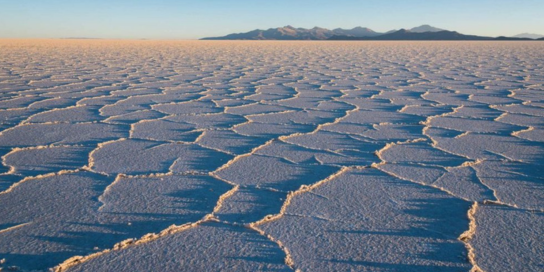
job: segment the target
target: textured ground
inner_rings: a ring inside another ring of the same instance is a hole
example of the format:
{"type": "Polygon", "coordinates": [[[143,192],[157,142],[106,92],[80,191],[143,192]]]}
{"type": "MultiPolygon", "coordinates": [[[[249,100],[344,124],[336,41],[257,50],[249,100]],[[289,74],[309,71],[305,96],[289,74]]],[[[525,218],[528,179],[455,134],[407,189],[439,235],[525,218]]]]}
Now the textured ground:
{"type": "Polygon", "coordinates": [[[544,43],[530,42],[218,42],[30,41],[0,40],[0,238],[0,267],[7,270],[108,271],[262,271],[542,271],[544,262],[544,43]]]}

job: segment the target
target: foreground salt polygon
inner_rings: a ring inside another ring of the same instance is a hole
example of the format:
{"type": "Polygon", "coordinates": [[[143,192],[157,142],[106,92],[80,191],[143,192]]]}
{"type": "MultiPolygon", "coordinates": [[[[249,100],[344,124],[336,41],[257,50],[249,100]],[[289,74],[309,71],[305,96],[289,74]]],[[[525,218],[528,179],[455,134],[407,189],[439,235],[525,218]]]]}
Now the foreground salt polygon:
{"type": "Polygon", "coordinates": [[[538,271],[544,267],[544,174],[544,47],[541,43],[461,42],[225,42],[34,41],[0,40],[0,156],[0,269],[75,271],[464,271],[538,271]]]}

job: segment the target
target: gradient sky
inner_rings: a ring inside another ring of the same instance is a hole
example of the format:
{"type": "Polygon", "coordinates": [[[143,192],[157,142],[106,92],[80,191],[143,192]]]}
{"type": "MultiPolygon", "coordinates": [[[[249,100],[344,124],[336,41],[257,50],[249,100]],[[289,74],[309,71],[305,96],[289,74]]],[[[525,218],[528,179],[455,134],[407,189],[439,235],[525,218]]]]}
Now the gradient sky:
{"type": "Polygon", "coordinates": [[[264,29],[288,25],[309,28],[316,26],[327,28],[365,26],[381,33],[392,29],[409,28],[426,24],[467,34],[494,36],[504,35],[510,36],[525,32],[544,34],[544,0],[367,0],[270,0],[266,1],[256,0],[90,0],[0,0],[0,38],[53,38],[70,37],[176,39],[194,39],[209,36],[218,36],[236,32],[245,32],[257,28],[264,29]]]}

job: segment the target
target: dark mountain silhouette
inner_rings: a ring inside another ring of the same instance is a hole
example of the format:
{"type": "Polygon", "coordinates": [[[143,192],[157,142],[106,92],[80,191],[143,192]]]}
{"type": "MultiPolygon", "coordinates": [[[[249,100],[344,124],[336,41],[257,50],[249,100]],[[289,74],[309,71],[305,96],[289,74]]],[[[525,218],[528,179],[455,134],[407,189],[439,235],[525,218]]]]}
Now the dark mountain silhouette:
{"type": "Polygon", "coordinates": [[[371,29],[362,27],[356,27],[352,29],[343,29],[339,28],[335,29],[332,31],[334,35],[354,36],[355,37],[372,37],[382,35],[383,33],[376,32],[371,29]]]}
{"type": "Polygon", "coordinates": [[[494,38],[494,40],[511,41],[532,41],[536,39],[526,38],[509,37],[504,36],[501,36],[494,38]]]}
{"type": "Polygon", "coordinates": [[[466,35],[453,31],[424,32],[414,32],[404,29],[395,32],[382,35],[374,37],[359,37],[339,36],[337,35],[330,38],[330,40],[492,40],[495,38],[489,37],[478,36],[470,35],[466,35]]]}
{"type": "Polygon", "coordinates": [[[497,37],[491,37],[471,35],[467,35],[452,31],[424,32],[412,32],[408,30],[402,29],[395,32],[373,37],[362,37],[340,36],[336,35],[328,39],[331,40],[415,40],[413,41],[422,40],[451,41],[457,41],[455,40],[464,41],[532,41],[533,39],[524,38],[504,37],[505,36],[497,37]]]}
{"type": "MultiPolygon", "coordinates": [[[[408,29],[395,30],[384,33],[376,32],[368,28],[358,27],[351,29],[344,29],[338,28],[333,30],[317,27],[311,29],[299,28],[288,26],[277,28],[272,28],[265,30],[259,30],[259,29],[244,33],[229,34],[225,36],[204,38],[201,40],[452,40],[472,40],[477,41],[498,40],[505,41],[534,40],[527,37],[491,37],[462,34],[458,32],[445,30],[428,25],[423,25],[407,30],[408,29]]],[[[544,40],[543,37],[537,40],[544,40]]]]}
{"type": "Polygon", "coordinates": [[[231,34],[220,37],[211,37],[201,39],[203,40],[325,40],[335,35],[343,36],[364,37],[368,37],[381,35],[383,33],[378,33],[370,29],[361,27],[356,27],[352,29],[343,29],[339,28],[332,30],[316,27],[311,29],[297,28],[290,26],[284,26],[286,27],[273,28],[266,30],[259,30],[259,29],[244,33],[231,34]]]}

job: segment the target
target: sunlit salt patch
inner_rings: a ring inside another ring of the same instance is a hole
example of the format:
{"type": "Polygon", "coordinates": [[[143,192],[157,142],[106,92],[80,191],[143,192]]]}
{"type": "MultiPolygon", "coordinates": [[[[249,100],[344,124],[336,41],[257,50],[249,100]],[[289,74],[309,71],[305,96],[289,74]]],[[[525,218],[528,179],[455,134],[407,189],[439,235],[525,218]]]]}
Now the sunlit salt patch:
{"type": "Polygon", "coordinates": [[[80,84],[80,79],[75,78],[69,79],[62,79],[46,78],[48,79],[39,80],[35,81],[35,80],[30,82],[29,85],[37,89],[58,88],[62,88],[63,86],[75,84],[77,85],[80,84]]]}
{"type": "Polygon", "coordinates": [[[379,169],[389,174],[398,178],[418,183],[430,185],[437,181],[440,178],[448,172],[444,167],[428,165],[416,165],[408,163],[401,164],[395,163],[386,163],[375,166],[379,169]]]}
{"type": "Polygon", "coordinates": [[[214,100],[215,103],[221,107],[236,107],[240,106],[247,105],[255,104],[256,102],[251,100],[237,99],[230,98],[228,99],[214,100]]]}
{"type": "Polygon", "coordinates": [[[421,164],[448,167],[460,166],[468,160],[463,157],[450,153],[445,152],[439,149],[435,148],[427,142],[415,142],[417,143],[396,144],[381,152],[381,158],[387,162],[398,163],[421,164]]]}
{"type": "Polygon", "coordinates": [[[228,83],[228,81],[218,83],[202,85],[205,87],[205,91],[204,91],[198,93],[206,97],[206,99],[212,99],[223,98],[225,97],[233,94],[232,90],[237,88],[237,86],[232,84],[228,83]]]}
{"type": "Polygon", "coordinates": [[[381,92],[381,93],[374,96],[374,98],[379,99],[401,100],[420,100],[422,95],[425,91],[402,90],[401,90],[397,90],[399,91],[387,91],[381,92]]]}
{"type": "Polygon", "coordinates": [[[445,190],[458,197],[475,202],[482,202],[488,200],[496,200],[492,190],[478,178],[477,173],[473,168],[467,167],[463,167],[459,168],[454,168],[448,169],[448,172],[443,175],[431,184],[434,186],[445,190]]]}
{"type": "Polygon", "coordinates": [[[432,270],[449,267],[455,270],[467,270],[471,268],[466,258],[466,249],[457,238],[466,228],[468,221],[465,216],[470,203],[454,198],[441,191],[393,178],[376,170],[359,170],[348,172],[327,182],[308,193],[296,195],[291,201],[283,216],[276,220],[265,223],[259,226],[266,233],[279,240],[288,248],[295,267],[305,271],[355,271],[388,267],[394,270],[411,271],[432,270]]]}
{"type": "Polygon", "coordinates": [[[519,103],[519,100],[508,97],[507,96],[508,94],[501,95],[497,94],[482,94],[478,93],[470,97],[471,102],[472,101],[493,105],[519,103]]]}
{"type": "Polygon", "coordinates": [[[451,92],[432,92],[422,95],[423,98],[427,100],[439,103],[448,105],[461,106],[461,105],[466,106],[474,106],[481,105],[481,103],[476,102],[468,100],[470,95],[466,94],[462,94],[451,92]]]}
{"type": "Polygon", "coordinates": [[[355,105],[363,112],[374,110],[378,111],[389,112],[394,112],[399,110],[404,107],[401,105],[396,105],[392,104],[390,100],[386,99],[361,98],[339,98],[338,101],[344,101],[350,104],[355,105]]]}
{"type": "Polygon", "coordinates": [[[324,150],[352,150],[372,152],[379,150],[383,146],[380,144],[356,138],[352,136],[334,132],[323,131],[319,131],[312,134],[298,135],[290,137],[284,141],[294,144],[313,149],[324,150]]]}
{"type": "Polygon", "coordinates": [[[71,106],[75,106],[76,104],[79,100],[71,98],[50,98],[52,99],[48,99],[36,102],[28,106],[28,108],[33,109],[46,110],[50,110],[58,108],[63,108],[71,106]]]}
{"type": "Polygon", "coordinates": [[[110,104],[103,107],[101,110],[102,115],[109,116],[120,115],[136,111],[150,109],[156,104],[165,103],[171,103],[187,101],[200,98],[200,95],[196,94],[189,93],[181,95],[173,94],[170,95],[162,94],[142,95],[125,97],[114,104],[110,104]]]}
{"type": "Polygon", "coordinates": [[[411,106],[426,106],[434,104],[433,102],[428,101],[420,99],[391,99],[390,102],[392,105],[411,106]]]}
{"type": "Polygon", "coordinates": [[[92,154],[93,166],[93,170],[110,174],[119,174],[140,175],[154,173],[183,172],[209,172],[214,170],[229,161],[233,157],[224,153],[204,148],[194,144],[177,144],[162,142],[143,140],[128,139],[109,143],[102,146],[92,154]]]}
{"type": "Polygon", "coordinates": [[[123,97],[127,98],[133,96],[153,95],[157,95],[162,93],[164,91],[159,88],[143,88],[139,87],[142,85],[140,85],[136,88],[132,87],[126,88],[120,90],[116,90],[111,92],[111,95],[123,97]]]}
{"type": "Polygon", "coordinates": [[[259,84],[268,85],[273,84],[280,85],[285,83],[289,83],[297,80],[287,77],[281,76],[277,77],[271,76],[264,79],[258,81],[259,84]]]}
{"type": "Polygon", "coordinates": [[[310,149],[297,145],[279,141],[275,141],[259,149],[254,153],[258,154],[280,158],[283,158],[292,162],[300,164],[319,164],[339,166],[361,166],[370,165],[378,160],[376,156],[371,152],[353,152],[347,151],[334,153],[329,151],[310,149]]]}
{"type": "Polygon", "coordinates": [[[179,82],[183,83],[190,82],[199,78],[200,78],[200,76],[196,74],[191,74],[192,70],[190,69],[186,72],[182,70],[184,70],[183,68],[185,67],[180,67],[180,72],[184,72],[183,73],[172,76],[170,76],[170,79],[173,81],[179,82]]]}
{"type": "Polygon", "coordinates": [[[531,164],[514,162],[496,161],[485,161],[474,166],[477,171],[478,178],[489,187],[495,191],[495,193],[500,201],[517,207],[531,209],[542,209],[544,206],[544,178],[541,173],[542,168],[541,163],[531,164]]]}
{"type": "Polygon", "coordinates": [[[523,130],[527,128],[527,127],[520,126],[502,123],[490,120],[486,120],[466,118],[462,118],[452,117],[447,116],[445,117],[441,117],[433,118],[429,123],[430,126],[449,129],[460,131],[470,132],[485,133],[491,133],[504,135],[508,135],[515,131],[523,130]]]}
{"type": "Polygon", "coordinates": [[[152,104],[149,100],[139,101],[135,101],[135,99],[127,98],[117,102],[113,104],[106,105],[100,109],[101,115],[108,117],[113,116],[117,116],[139,111],[152,109],[152,104]]]}
{"type": "Polygon", "coordinates": [[[62,98],[81,99],[89,97],[93,97],[104,96],[109,95],[109,91],[105,90],[95,89],[89,86],[84,86],[78,87],[70,87],[66,90],[62,91],[55,88],[48,92],[44,94],[38,94],[41,96],[49,98],[62,98]]]}
{"type": "Polygon", "coordinates": [[[323,131],[327,131],[340,133],[345,134],[351,134],[362,135],[373,127],[372,124],[365,124],[351,123],[340,121],[338,121],[340,122],[327,124],[322,126],[320,130],[323,131]]]}
{"type": "Polygon", "coordinates": [[[3,161],[3,163],[14,168],[13,173],[25,176],[35,176],[48,173],[55,173],[64,170],[74,170],[85,166],[87,163],[89,153],[95,148],[92,146],[68,146],[64,147],[53,147],[30,149],[17,149],[5,156],[3,161]]]}
{"type": "Polygon", "coordinates": [[[532,101],[536,102],[541,101],[543,100],[542,95],[542,88],[541,86],[535,89],[527,89],[529,88],[517,89],[513,90],[514,92],[513,98],[523,101],[532,101]]]}
{"type": "Polygon", "coordinates": [[[58,123],[60,124],[32,124],[20,126],[13,129],[2,132],[0,136],[0,146],[9,147],[26,147],[47,145],[54,144],[96,144],[128,136],[129,128],[124,126],[103,124],[98,123],[80,124],[58,123]]]}
{"type": "Polygon", "coordinates": [[[284,95],[270,94],[256,93],[258,94],[254,94],[246,96],[244,99],[251,101],[255,101],[257,102],[261,101],[265,101],[269,102],[274,101],[285,99],[292,97],[293,96],[288,95],[284,95]]]}
{"type": "Polygon", "coordinates": [[[302,98],[309,97],[320,98],[323,100],[332,100],[330,99],[341,97],[343,94],[340,87],[336,87],[328,86],[330,88],[326,88],[324,89],[322,85],[320,89],[300,90],[298,89],[296,90],[300,93],[296,96],[302,98]]]}
{"type": "Polygon", "coordinates": [[[353,123],[368,124],[392,123],[407,124],[417,124],[425,120],[425,118],[421,116],[408,114],[394,111],[372,110],[359,110],[351,113],[345,118],[341,121],[353,123]]]}
{"type": "Polygon", "coordinates": [[[423,127],[422,125],[407,125],[385,124],[377,125],[361,134],[363,136],[376,140],[398,141],[413,140],[417,139],[424,138],[422,131],[423,127]]]}
{"type": "Polygon", "coordinates": [[[295,164],[284,159],[264,156],[260,155],[254,155],[247,157],[243,157],[233,162],[226,168],[222,169],[216,173],[219,177],[237,184],[244,185],[248,185],[271,188],[284,191],[289,191],[298,189],[302,185],[312,184],[336,172],[339,168],[325,165],[307,165],[295,164]]]}
{"type": "Polygon", "coordinates": [[[200,84],[203,86],[215,86],[219,84],[220,85],[223,83],[239,77],[239,75],[227,75],[217,74],[217,73],[201,79],[199,79],[192,82],[193,83],[200,84]]]}
{"type": "Polygon", "coordinates": [[[334,86],[343,87],[349,87],[354,86],[360,83],[360,81],[353,79],[336,79],[333,81],[334,85],[334,86]]]}
{"type": "Polygon", "coordinates": [[[99,107],[93,106],[80,106],[76,107],[72,107],[64,109],[57,109],[49,111],[34,115],[26,121],[29,123],[36,123],[59,122],[92,122],[99,121],[105,119],[99,113],[99,107]]]}
{"type": "Polygon", "coordinates": [[[495,106],[494,108],[508,113],[514,113],[530,115],[541,118],[544,117],[544,108],[527,105],[516,104],[516,105],[499,106],[495,106]]]}
{"type": "Polygon", "coordinates": [[[279,124],[292,122],[302,124],[312,124],[310,125],[321,124],[331,122],[337,118],[341,117],[346,113],[340,112],[327,112],[312,110],[307,110],[303,111],[291,111],[276,113],[272,113],[260,115],[254,115],[245,117],[252,121],[263,123],[275,123],[279,124]]]}
{"type": "Polygon", "coordinates": [[[292,108],[276,105],[272,105],[266,104],[258,103],[256,104],[246,105],[235,107],[228,107],[225,111],[226,113],[233,114],[241,115],[262,114],[273,113],[278,112],[282,112],[290,110],[292,110],[292,108]]]}
{"type": "Polygon", "coordinates": [[[429,116],[434,116],[441,115],[447,113],[449,113],[453,111],[453,106],[430,105],[413,105],[415,106],[411,106],[403,108],[402,111],[404,113],[422,116],[428,117],[429,116]]]}
{"type": "Polygon", "coordinates": [[[307,133],[313,131],[316,127],[315,125],[292,123],[294,122],[278,124],[272,123],[267,123],[251,122],[249,123],[243,124],[235,127],[233,130],[237,133],[248,136],[260,137],[271,138],[276,138],[281,136],[288,135],[296,133],[307,133]]]}
{"type": "Polygon", "coordinates": [[[113,270],[150,271],[160,267],[166,271],[178,271],[182,270],[195,271],[293,271],[284,262],[285,255],[275,243],[255,231],[246,228],[217,223],[206,223],[193,228],[124,250],[111,252],[100,256],[73,268],[68,271],[74,272],[79,271],[109,271],[113,270]],[[158,248],[161,254],[157,255],[158,248]]]}
{"type": "Polygon", "coordinates": [[[453,112],[448,116],[455,117],[481,119],[493,120],[504,114],[504,112],[491,108],[487,105],[476,105],[468,107],[456,108],[455,112],[453,112]]]}
{"type": "Polygon", "coordinates": [[[203,133],[200,131],[193,131],[197,128],[194,124],[175,122],[162,119],[164,120],[150,120],[137,123],[133,125],[133,129],[131,134],[131,138],[150,139],[160,141],[176,141],[193,142],[203,133]]]}
{"type": "Polygon", "coordinates": [[[501,116],[501,117],[496,119],[497,122],[505,123],[510,124],[531,127],[544,127],[544,118],[539,118],[534,116],[522,114],[509,113],[501,116]]]}
{"type": "Polygon", "coordinates": [[[223,108],[218,107],[212,102],[192,101],[188,101],[190,102],[185,102],[173,104],[166,104],[156,105],[152,107],[155,110],[168,114],[187,115],[196,114],[217,113],[225,111],[223,108]]]}
{"type": "Polygon", "coordinates": [[[475,259],[479,267],[485,271],[537,271],[542,270],[544,254],[540,249],[544,248],[544,242],[542,238],[544,235],[544,221],[542,212],[534,212],[502,206],[488,205],[480,205],[475,215],[476,221],[476,233],[470,243],[475,248],[475,259]]]}
{"type": "Polygon", "coordinates": [[[323,111],[344,112],[351,111],[349,110],[354,110],[356,107],[352,105],[342,101],[322,101],[317,108],[318,110],[323,111]]]}
{"type": "MultiPolygon", "coordinates": [[[[341,98],[346,99],[346,98],[350,99],[359,98],[359,99],[364,98],[370,98],[374,96],[379,94],[382,91],[387,90],[389,89],[383,86],[369,85],[365,85],[362,83],[359,85],[357,90],[349,90],[343,91],[345,95],[341,98]]],[[[368,80],[367,83],[369,83],[368,80]]]]}
{"type": "Polygon", "coordinates": [[[288,109],[314,109],[318,107],[323,100],[324,99],[313,97],[294,97],[296,98],[291,98],[286,100],[270,102],[272,104],[277,104],[283,106],[288,107],[288,109]]]}
{"type": "Polygon", "coordinates": [[[176,95],[181,98],[200,96],[201,96],[200,93],[206,89],[201,86],[189,83],[184,83],[181,81],[177,81],[173,78],[182,77],[184,76],[182,75],[178,75],[170,77],[171,84],[168,87],[163,88],[163,89],[162,93],[168,95],[176,95]],[[173,81],[177,82],[174,84],[172,84],[173,81]]]}
{"type": "Polygon", "coordinates": [[[231,154],[240,155],[248,153],[253,149],[265,143],[267,140],[266,138],[252,137],[242,135],[235,132],[231,130],[211,130],[206,132],[198,138],[198,140],[196,143],[202,146],[223,151],[231,154]]]}
{"type": "Polygon", "coordinates": [[[386,74],[379,76],[380,77],[376,79],[373,81],[380,85],[385,86],[398,86],[400,87],[409,86],[410,82],[413,78],[405,77],[406,76],[390,75],[384,75],[386,74]]]}
{"type": "Polygon", "coordinates": [[[503,159],[540,164],[544,158],[544,146],[537,142],[529,141],[508,135],[486,134],[478,134],[470,133],[460,137],[451,137],[447,134],[451,132],[445,129],[431,128],[425,132],[436,142],[437,147],[452,153],[464,156],[473,160],[486,159],[498,160],[503,159]]]}
{"type": "Polygon", "coordinates": [[[121,100],[127,99],[125,98],[127,97],[111,96],[98,96],[100,97],[95,97],[85,98],[78,100],[77,104],[79,105],[96,106],[104,106],[114,104],[121,100]]]}
{"type": "Polygon", "coordinates": [[[222,113],[215,114],[205,114],[193,115],[171,116],[164,119],[167,120],[177,122],[186,122],[194,125],[198,129],[205,129],[209,130],[218,129],[227,129],[240,124],[247,122],[248,120],[242,116],[238,115],[222,113]]]}
{"type": "Polygon", "coordinates": [[[134,97],[134,101],[142,101],[142,102],[147,100],[150,104],[173,103],[177,103],[190,102],[198,99],[204,96],[199,93],[195,93],[187,92],[179,94],[180,93],[171,93],[167,92],[163,94],[150,95],[134,97]]]}
{"type": "Polygon", "coordinates": [[[297,93],[293,87],[294,86],[274,85],[265,85],[261,86],[258,86],[257,89],[258,93],[265,94],[271,94],[276,95],[287,96],[291,97],[297,94],[297,93]]]}
{"type": "MultiPolygon", "coordinates": [[[[508,72],[503,68],[499,69],[504,73],[500,73],[500,77],[494,78],[477,85],[485,86],[485,89],[494,90],[500,91],[506,89],[519,88],[524,86],[524,79],[526,75],[521,69],[527,68],[522,65],[516,64],[512,64],[512,67],[508,67],[508,72]]],[[[489,71],[495,74],[499,74],[494,71],[489,71]]]]}
{"type": "Polygon", "coordinates": [[[166,115],[157,111],[151,110],[141,110],[143,111],[138,111],[117,116],[112,116],[103,121],[107,123],[118,124],[131,124],[136,123],[142,120],[159,119],[166,116],[166,115]]]}

